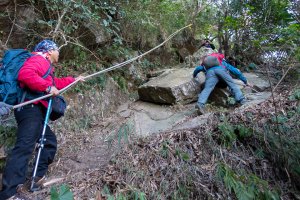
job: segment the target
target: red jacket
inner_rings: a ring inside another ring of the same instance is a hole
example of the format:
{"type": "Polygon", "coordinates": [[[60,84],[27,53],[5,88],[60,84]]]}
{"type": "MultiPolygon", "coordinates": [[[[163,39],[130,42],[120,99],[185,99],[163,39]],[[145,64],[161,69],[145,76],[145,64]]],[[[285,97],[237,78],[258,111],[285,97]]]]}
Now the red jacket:
{"type": "MultiPolygon", "coordinates": [[[[20,87],[25,87],[33,91],[41,92],[45,92],[48,86],[53,86],[53,79],[54,77],[54,82],[57,89],[62,89],[71,83],[75,81],[75,78],[71,77],[57,78],[53,76],[52,75],[54,71],[53,67],[50,73],[46,78],[42,78],[46,73],[50,66],[50,61],[44,58],[44,57],[40,55],[36,55],[27,59],[22,67],[19,72],[18,76],[18,80],[20,83],[20,87]]],[[[33,103],[36,104],[41,103],[46,107],[48,106],[48,102],[44,100],[42,100],[33,103]]]]}

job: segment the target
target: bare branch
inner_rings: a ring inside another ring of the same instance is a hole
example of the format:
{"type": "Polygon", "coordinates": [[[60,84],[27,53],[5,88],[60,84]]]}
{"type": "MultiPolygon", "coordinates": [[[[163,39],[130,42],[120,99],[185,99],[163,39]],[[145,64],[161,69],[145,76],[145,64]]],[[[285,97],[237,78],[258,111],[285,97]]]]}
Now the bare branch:
{"type": "Polygon", "coordinates": [[[16,0],[14,0],[14,6],[15,4],[14,11],[14,18],[12,23],[13,23],[11,27],[11,29],[6,41],[4,45],[5,46],[7,46],[7,44],[9,40],[13,30],[15,24],[17,11],[17,4],[16,0]]]}
{"type": "Polygon", "coordinates": [[[59,30],[62,22],[62,20],[64,16],[67,12],[68,9],[66,9],[68,8],[64,9],[62,14],[63,15],[59,16],[57,25],[56,26],[54,31],[53,32],[54,36],[58,30],[58,28],[59,30]]]}

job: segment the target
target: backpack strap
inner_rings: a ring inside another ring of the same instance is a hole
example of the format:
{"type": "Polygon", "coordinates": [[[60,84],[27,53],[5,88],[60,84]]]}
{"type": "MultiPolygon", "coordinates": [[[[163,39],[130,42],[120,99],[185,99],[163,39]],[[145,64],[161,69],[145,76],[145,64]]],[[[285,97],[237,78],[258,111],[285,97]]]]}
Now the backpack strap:
{"type": "Polygon", "coordinates": [[[53,68],[52,64],[50,64],[50,66],[47,71],[42,77],[44,79],[50,74],[53,68]]]}

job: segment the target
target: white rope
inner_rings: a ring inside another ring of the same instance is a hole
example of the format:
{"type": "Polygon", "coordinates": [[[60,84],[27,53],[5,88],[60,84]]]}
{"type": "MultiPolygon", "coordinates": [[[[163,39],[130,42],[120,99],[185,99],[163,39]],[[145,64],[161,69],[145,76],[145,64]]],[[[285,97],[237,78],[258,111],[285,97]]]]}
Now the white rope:
{"type": "MultiPolygon", "coordinates": [[[[146,52],[138,56],[121,63],[95,73],[84,77],[81,79],[85,80],[98,75],[120,68],[140,58],[141,58],[147,54],[151,53],[153,51],[162,46],[167,42],[173,37],[181,31],[186,28],[191,26],[193,24],[190,24],[180,29],[173,33],[163,42],[157,46],[146,52]]],[[[32,103],[43,99],[48,98],[52,96],[52,94],[48,94],[48,95],[43,96],[32,100],[21,103],[12,107],[15,109],[32,103]]],[[[71,87],[80,81],[81,80],[76,80],[64,88],[60,90],[59,89],[59,94],[61,94],[65,92],[71,87]]]]}

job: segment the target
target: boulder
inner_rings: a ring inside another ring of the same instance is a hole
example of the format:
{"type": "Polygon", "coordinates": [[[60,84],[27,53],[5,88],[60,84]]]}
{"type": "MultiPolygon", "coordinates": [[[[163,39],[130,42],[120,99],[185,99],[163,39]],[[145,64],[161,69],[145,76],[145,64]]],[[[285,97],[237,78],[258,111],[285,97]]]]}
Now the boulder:
{"type": "MultiPolygon", "coordinates": [[[[253,101],[252,97],[259,96],[261,95],[256,93],[261,92],[262,92],[269,88],[270,88],[270,86],[269,82],[252,73],[243,73],[244,75],[247,79],[249,83],[253,85],[253,88],[249,87],[246,86],[241,80],[233,78],[234,81],[246,96],[249,96],[251,101],[253,101]]],[[[217,105],[222,106],[228,106],[228,102],[227,101],[230,96],[232,96],[228,88],[220,88],[216,87],[209,97],[209,102],[213,102],[217,105]]],[[[261,93],[264,94],[266,93],[261,93]]]]}
{"type": "Polygon", "coordinates": [[[210,113],[194,118],[196,110],[193,104],[181,106],[182,110],[177,107],[177,109],[173,106],[159,105],[151,103],[139,101],[135,101],[137,102],[132,103],[129,108],[132,114],[130,122],[133,122],[132,126],[134,130],[134,134],[144,137],[153,134],[173,130],[179,130],[195,128],[207,122],[208,118],[211,113],[210,113]]]}
{"type": "Polygon", "coordinates": [[[270,88],[270,83],[267,81],[261,78],[257,75],[252,73],[243,73],[244,75],[247,79],[249,83],[253,85],[253,87],[256,91],[261,92],[269,88],[270,88]]]}
{"type": "MultiPolygon", "coordinates": [[[[183,104],[187,104],[191,102],[196,101],[200,92],[204,85],[205,81],[205,76],[203,72],[199,73],[196,80],[191,78],[194,68],[180,68],[176,69],[165,69],[163,72],[159,70],[159,75],[150,79],[150,81],[144,84],[138,88],[138,92],[140,100],[150,102],[161,104],[174,104],[178,103],[183,104]]],[[[253,88],[244,86],[246,85],[243,82],[237,79],[233,79],[234,81],[243,92],[245,94],[250,94],[263,91],[270,87],[269,83],[263,79],[254,74],[250,73],[244,73],[245,77],[248,79],[249,83],[253,85],[253,88]]],[[[209,103],[213,103],[219,106],[228,106],[228,99],[232,94],[228,88],[219,88],[217,85],[208,99],[209,103]]]]}
{"type": "Polygon", "coordinates": [[[197,95],[200,91],[200,87],[205,81],[205,77],[203,73],[199,73],[198,78],[198,82],[192,78],[192,75],[194,68],[182,68],[180,69],[173,69],[167,70],[159,76],[152,79],[138,88],[138,92],[140,100],[145,101],[163,104],[173,104],[180,103],[184,104],[189,103],[197,99],[197,95]]]}
{"type": "Polygon", "coordinates": [[[247,99],[247,100],[246,104],[237,109],[241,111],[253,106],[261,103],[267,100],[271,97],[272,93],[271,92],[263,91],[265,92],[250,93],[245,95],[247,99]]]}
{"type": "Polygon", "coordinates": [[[83,24],[93,35],[95,39],[89,38],[88,34],[87,36],[84,40],[86,44],[92,45],[96,43],[97,44],[104,44],[108,42],[111,38],[111,34],[106,31],[104,26],[102,26],[99,22],[95,21],[87,21],[87,22],[83,24]]]}

